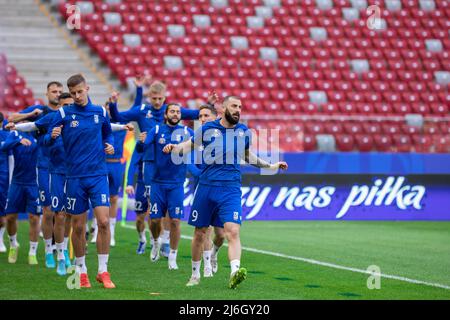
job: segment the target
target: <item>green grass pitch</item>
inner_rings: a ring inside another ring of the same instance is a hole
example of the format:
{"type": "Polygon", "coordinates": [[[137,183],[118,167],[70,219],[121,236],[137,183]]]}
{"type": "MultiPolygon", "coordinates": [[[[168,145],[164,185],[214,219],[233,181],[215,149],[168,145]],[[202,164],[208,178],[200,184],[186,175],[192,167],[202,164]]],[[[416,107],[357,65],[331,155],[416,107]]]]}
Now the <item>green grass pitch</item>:
{"type": "MultiPolygon", "coordinates": [[[[20,222],[18,239],[21,245],[16,265],[7,264],[7,253],[0,253],[0,300],[15,299],[174,299],[178,300],[195,299],[341,299],[450,299],[450,222],[405,222],[293,221],[275,222],[245,221],[241,230],[242,246],[251,250],[243,250],[241,264],[248,269],[248,278],[235,290],[228,289],[229,269],[226,246],[219,252],[219,272],[212,278],[202,278],[199,286],[189,288],[185,286],[191,274],[190,239],[181,239],[178,257],[179,271],[168,271],[167,259],[163,258],[156,263],[150,263],[148,247],[144,256],[136,256],[137,235],[132,222],[125,227],[117,225],[116,234],[117,246],[111,250],[109,269],[117,288],[113,290],[104,290],[95,280],[97,268],[97,258],[95,245],[89,244],[87,263],[92,289],[70,290],[66,287],[67,277],[59,277],[54,269],[46,269],[44,265],[44,243],[40,240],[38,252],[39,266],[27,265],[28,243],[28,222],[20,222]],[[354,270],[365,270],[372,265],[378,266],[383,275],[400,277],[404,280],[381,277],[379,289],[368,289],[367,282],[370,275],[361,273],[354,270]],[[428,284],[416,284],[415,279],[428,284]]],[[[192,236],[193,228],[183,223],[181,232],[185,236],[192,236]]]]}

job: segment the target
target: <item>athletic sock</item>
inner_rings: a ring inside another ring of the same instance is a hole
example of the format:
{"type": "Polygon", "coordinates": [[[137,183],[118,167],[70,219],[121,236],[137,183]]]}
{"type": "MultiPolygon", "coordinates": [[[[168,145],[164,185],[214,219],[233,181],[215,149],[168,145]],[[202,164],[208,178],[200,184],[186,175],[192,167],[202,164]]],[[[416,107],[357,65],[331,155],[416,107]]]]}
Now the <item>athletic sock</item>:
{"type": "Polygon", "coordinates": [[[109,254],[98,254],[98,273],[100,274],[106,272],[107,272],[107,267],[109,256],[109,254]]]}
{"type": "Polygon", "coordinates": [[[206,269],[210,269],[212,268],[211,263],[211,258],[212,250],[208,250],[203,252],[203,256],[204,268],[206,269]]]}
{"type": "Polygon", "coordinates": [[[201,260],[199,261],[192,261],[192,276],[196,278],[200,278],[200,274],[201,260]]]}
{"type": "Polygon", "coordinates": [[[171,249],[170,248],[169,258],[168,256],[169,262],[176,262],[177,254],[177,250],[171,249]]]}
{"type": "Polygon", "coordinates": [[[97,229],[97,222],[96,218],[93,218],[93,221],[91,225],[91,228],[96,229],[97,229]]]}
{"type": "Polygon", "coordinates": [[[75,261],[76,269],[77,267],[77,272],[82,273],[87,273],[87,267],[85,263],[85,256],[81,256],[83,257],[76,257],[75,261]]]}
{"type": "Polygon", "coordinates": [[[116,218],[110,218],[110,226],[111,238],[114,238],[115,232],[116,218]]]}
{"type": "Polygon", "coordinates": [[[65,260],[64,251],[64,242],[60,243],[56,243],[57,253],[57,260],[65,260]]]}
{"type": "Polygon", "coordinates": [[[139,232],[139,241],[144,242],[146,242],[146,239],[145,230],[141,232],[139,232]]]}
{"type": "Polygon", "coordinates": [[[0,230],[0,242],[3,242],[3,237],[6,229],[5,227],[1,227],[0,230]]]}
{"type": "Polygon", "coordinates": [[[17,233],[11,236],[9,236],[10,244],[10,245],[12,248],[16,248],[17,246],[17,233]]]}
{"type": "Polygon", "coordinates": [[[163,233],[162,238],[162,242],[163,244],[167,244],[170,243],[170,231],[168,230],[164,230],[163,233]]]}
{"type": "Polygon", "coordinates": [[[64,237],[63,248],[64,250],[68,250],[68,247],[69,237],[64,237]]]}
{"type": "Polygon", "coordinates": [[[240,266],[240,260],[236,260],[238,259],[230,261],[231,270],[231,274],[232,274],[237,271],[239,270],[240,266]]]}
{"type": "Polygon", "coordinates": [[[29,255],[31,255],[35,256],[37,251],[38,243],[39,242],[34,242],[30,241],[29,255]]]}
{"type": "Polygon", "coordinates": [[[53,253],[52,246],[52,238],[48,238],[50,239],[44,239],[45,243],[45,252],[46,254],[50,254],[53,253]]]}

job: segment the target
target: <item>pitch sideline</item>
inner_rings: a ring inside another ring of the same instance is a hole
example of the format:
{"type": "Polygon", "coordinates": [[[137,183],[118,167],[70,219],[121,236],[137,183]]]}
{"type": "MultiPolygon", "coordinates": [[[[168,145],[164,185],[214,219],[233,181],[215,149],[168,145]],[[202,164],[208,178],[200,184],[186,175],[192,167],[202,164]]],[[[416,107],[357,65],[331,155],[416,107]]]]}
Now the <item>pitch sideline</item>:
{"type": "MultiPolygon", "coordinates": [[[[343,266],[311,259],[301,257],[291,256],[280,253],[246,247],[242,247],[242,250],[262,254],[283,258],[313,264],[336,269],[348,271],[370,275],[377,275],[379,274],[374,274],[366,270],[343,266]]],[[[412,279],[400,276],[386,274],[380,273],[379,276],[385,278],[390,279],[397,280],[410,283],[423,285],[445,289],[450,291],[450,286],[445,285],[437,283],[433,283],[420,280],[412,279]]],[[[194,239],[190,236],[181,235],[181,238],[187,240],[191,240],[194,239]]],[[[135,226],[127,225],[121,225],[122,227],[135,230],[135,226]]],[[[228,246],[225,242],[223,246],[228,246]]],[[[146,230],[148,233],[149,231],[147,228],[146,230]]]]}

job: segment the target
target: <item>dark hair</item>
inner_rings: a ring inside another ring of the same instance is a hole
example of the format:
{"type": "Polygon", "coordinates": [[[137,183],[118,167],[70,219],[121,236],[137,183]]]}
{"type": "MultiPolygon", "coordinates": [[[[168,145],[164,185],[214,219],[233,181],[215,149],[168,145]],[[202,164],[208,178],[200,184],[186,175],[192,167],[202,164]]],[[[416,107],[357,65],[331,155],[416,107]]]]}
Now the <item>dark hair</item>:
{"type": "Polygon", "coordinates": [[[61,94],[58,99],[58,101],[60,101],[64,99],[67,99],[72,98],[70,94],[71,93],[64,92],[62,93],[61,94]]]}
{"type": "Polygon", "coordinates": [[[165,111],[166,116],[168,113],[169,107],[174,106],[176,106],[180,108],[181,110],[181,105],[177,103],[169,103],[166,108],[165,111]]]}
{"type": "Polygon", "coordinates": [[[199,111],[203,110],[204,109],[210,110],[213,115],[217,116],[217,111],[214,106],[208,104],[204,104],[200,106],[199,111]]]}
{"type": "Polygon", "coordinates": [[[4,120],[4,116],[2,112],[0,112],[0,122],[1,124],[4,120]]]}
{"type": "Polygon", "coordinates": [[[230,96],[227,96],[224,98],[222,103],[224,104],[226,102],[231,99],[241,100],[241,98],[237,96],[233,95],[228,95],[230,96]]]}
{"type": "Polygon", "coordinates": [[[67,80],[67,85],[69,88],[74,87],[82,83],[85,83],[86,81],[82,74],[76,74],[72,76],[67,80]]]}
{"type": "Polygon", "coordinates": [[[48,83],[47,86],[47,91],[51,86],[56,85],[58,87],[63,87],[62,83],[61,83],[57,81],[52,81],[48,83]]]}

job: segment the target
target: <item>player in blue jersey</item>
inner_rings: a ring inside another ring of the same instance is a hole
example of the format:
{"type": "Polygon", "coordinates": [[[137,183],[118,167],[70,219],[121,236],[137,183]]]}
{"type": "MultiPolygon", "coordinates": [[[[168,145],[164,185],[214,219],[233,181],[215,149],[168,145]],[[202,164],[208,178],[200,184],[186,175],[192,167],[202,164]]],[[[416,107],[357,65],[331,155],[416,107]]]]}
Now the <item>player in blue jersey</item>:
{"type": "MultiPolygon", "coordinates": [[[[215,221],[213,225],[206,230],[205,239],[203,249],[204,277],[212,277],[218,270],[217,256],[220,248],[223,244],[225,237],[223,228],[223,224],[219,221],[215,221]],[[212,239],[212,233],[213,229],[215,234],[214,239],[212,239]]],[[[217,111],[214,106],[208,104],[200,106],[199,113],[200,111],[199,118],[200,124],[203,125],[208,122],[213,121],[217,119],[217,111]]],[[[194,189],[197,187],[199,180],[201,174],[206,165],[202,163],[190,163],[188,166],[188,170],[194,178],[194,189]]],[[[202,152],[199,150],[194,150],[194,152],[202,152]]],[[[198,156],[201,160],[201,155],[198,156]]]]}
{"type": "MultiPolygon", "coordinates": [[[[43,135],[38,135],[38,153],[37,170],[39,194],[39,204],[42,208],[43,213],[42,218],[42,230],[45,243],[46,261],[46,267],[51,268],[55,268],[55,262],[53,256],[53,248],[52,244],[53,236],[53,230],[54,216],[50,207],[51,203],[49,187],[49,175],[48,171],[49,163],[47,148],[43,147],[42,141],[43,135]]],[[[45,116],[46,114],[56,112],[59,108],[58,103],[58,99],[63,90],[63,86],[60,82],[52,81],[47,84],[46,96],[48,100],[47,105],[34,105],[10,116],[10,122],[16,122],[24,120],[35,121],[45,116]]]]}
{"type": "Polygon", "coordinates": [[[168,264],[169,270],[174,270],[178,269],[176,260],[180,235],[180,220],[184,215],[183,211],[184,191],[183,185],[186,177],[186,163],[182,161],[178,164],[173,160],[171,156],[162,152],[163,148],[168,144],[177,144],[190,138],[193,132],[189,127],[179,125],[181,118],[181,107],[177,104],[170,104],[165,108],[166,124],[162,125],[158,125],[147,134],[141,132],[140,141],[136,148],[144,148],[144,180],[145,178],[146,161],[154,161],[154,172],[151,180],[150,191],[150,206],[151,232],[153,236],[153,245],[150,257],[152,262],[158,261],[160,254],[160,244],[158,239],[161,231],[161,218],[167,214],[170,218],[170,251],[168,259],[168,264]]]}
{"type": "MultiPolygon", "coordinates": [[[[137,100],[135,103],[129,110],[122,112],[117,111],[117,95],[112,96],[113,103],[110,104],[111,119],[115,122],[124,122],[135,121],[138,123],[140,132],[148,132],[158,124],[164,123],[164,118],[165,110],[167,106],[166,102],[166,85],[159,81],[154,81],[150,86],[148,92],[145,94],[149,103],[145,103],[136,108],[137,100]]],[[[149,191],[153,172],[152,164],[153,156],[149,155],[148,160],[144,169],[144,180],[147,191],[149,191]]],[[[181,108],[181,120],[194,120],[198,119],[199,111],[185,108],[181,108]]],[[[137,87],[137,94],[136,96],[142,99],[143,91],[142,84],[149,79],[139,79],[135,83],[137,87]]],[[[162,234],[162,241],[166,242],[170,234],[166,223],[166,226],[162,234]]],[[[213,103],[217,99],[217,95],[210,95],[207,100],[213,103]]],[[[167,221],[164,217],[163,221],[167,221]]],[[[165,249],[169,249],[167,245],[165,249]]],[[[149,192],[146,193],[149,197],[149,192]]]]}
{"type": "MultiPolygon", "coordinates": [[[[12,158],[9,151],[0,151],[0,253],[3,253],[7,251],[3,240],[6,227],[6,219],[5,210],[7,195],[9,186],[10,176],[10,172],[12,175],[12,167],[10,171],[10,159],[12,158]]],[[[5,141],[10,132],[3,130],[4,120],[4,115],[0,111],[0,143],[5,141]]]]}
{"type": "Polygon", "coordinates": [[[240,164],[243,160],[259,168],[269,168],[275,170],[288,168],[287,163],[281,162],[271,164],[259,158],[250,151],[251,139],[251,132],[246,126],[239,122],[242,106],[240,98],[233,96],[228,96],[223,100],[224,117],[207,123],[197,130],[191,140],[180,144],[167,144],[163,151],[167,153],[181,154],[189,154],[194,147],[205,149],[202,153],[203,161],[206,165],[200,176],[199,183],[194,196],[194,201],[188,223],[196,227],[192,244],[192,275],[186,286],[191,286],[199,284],[202,246],[204,242],[206,231],[210,224],[217,219],[224,224],[224,230],[228,243],[228,256],[231,268],[229,287],[233,289],[246,278],[247,270],[240,267],[241,252],[240,229],[242,209],[241,204],[241,177],[240,164]]]}
{"type": "MultiPolygon", "coordinates": [[[[139,152],[135,149],[132,155],[128,172],[127,184],[126,191],[129,196],[135,196],[136,227],[139,236],[138,247],[136,251],[137,255],[142,255],[145,253],[145,249],[147,241],[145,233],[145,219],[147,215],[149,206],[146,193],[142,170],[143,170],[143,152],[139,152]],[[136,171],[138,174],[136,182],[134,184],[134,178],[136,171]]],[[[149,222],[149,230],[150,228],[150,220],[149,222]]]]}
{"type": "Polygon", "coordinates": [[[68,89],[75,103],[59,110],[52,125],[51,135],[54,140],[61,135],[66,155],[66,212],[72,215],[72,223],[73,231],[72,238],[76,259],[77,270],[80,274],[80,286],[86,288],[90,287],[85,260],[85,234],[87,211],[91,203],[97,220],[98,230],[97,246],[98,258],[98,273],[96,279],[106,288],[116,288],[111,280],[107,267],[109,257],[110,241],[109,214],[109,190],[105,154],[114,154],[114,144],[110,121],[105,108],[92,104],[88,96],[89,87],[82,75],[78,74],[67,79],[68,89]]]}
{"type": "Polygon", "coordinates": [[[16,131],[12,131],[8,135],[5,141],[1,142],[0,148],[0,152],[6,152],[11,151],[14,157],[14,167],[11,184],[9,188],[8,193],[5,210],[7,217],[7,229],[10,241],[10,246],[8,258],[8,263],[16,263],[18,255],[17,230],[17,223],[18,213],[27,212],[29,217],[30,229],[29,235],[30,239],[30,245],[28,259],[29,265],[34,265],[38,264],[36,256],[38,244],[39,230],[39,219],[40,211],[38,211],[38,189],[36,181],[36,170],[35,170],[37,159],[37,140],[29,133],[20,133],[16,131]]]}

